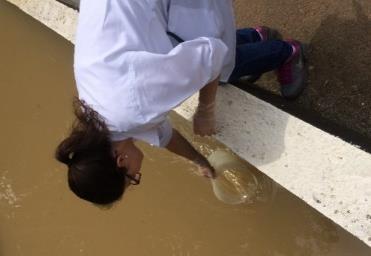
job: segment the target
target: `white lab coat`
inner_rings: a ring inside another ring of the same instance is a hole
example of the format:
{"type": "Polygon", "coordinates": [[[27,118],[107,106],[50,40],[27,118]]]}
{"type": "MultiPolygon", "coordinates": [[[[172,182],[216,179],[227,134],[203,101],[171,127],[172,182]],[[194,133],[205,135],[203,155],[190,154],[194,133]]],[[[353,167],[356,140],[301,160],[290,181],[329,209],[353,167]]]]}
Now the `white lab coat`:
{"type": "Polygon", "coordinates": [[[74,69],[79,98],[83,100],[103,117],[114,141],[131,137],[159,146],[165,146],[171,135],[171,127],[167,119],[167,113],[222,73],[223,80],[227,80],[234,66],[235,32],[231,0],[81,0],[80,11],[75,48],[74,69]],[[174,46],[166,31],[171,31],[187,41],[174,46]]]}

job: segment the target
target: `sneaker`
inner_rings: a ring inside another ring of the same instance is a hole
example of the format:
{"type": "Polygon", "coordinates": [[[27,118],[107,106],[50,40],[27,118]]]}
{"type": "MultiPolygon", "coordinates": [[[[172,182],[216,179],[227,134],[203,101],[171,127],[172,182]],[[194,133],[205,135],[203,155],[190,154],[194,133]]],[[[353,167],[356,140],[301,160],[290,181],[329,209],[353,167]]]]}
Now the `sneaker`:
{"type": "Polygon", "coordinates": [[[291,45],[293,49],[293,53],[289,58],[277,71],[277,78],[281,86],[281,93],[284,98],[289,99],[294,99],[298,97],[304,89],[306,84],[305,83],[306,74],[304,53],[302,44],[299,41],[291,40],[286,41],[291,45]]]}
{"type": "MultiPolygon", "coordinates": [[[[278,31],[274,29],[264,26],[259,26],[254,28],[256,32],[260,35],[261,41],[276,40],[278,40],[282,38],[282,37],[278,31]]],[[[263,75],[261,74],[254,74],[256,75],[251,75],[247,76],[245,80],[250,83],[254,83],[263,75]]]]}

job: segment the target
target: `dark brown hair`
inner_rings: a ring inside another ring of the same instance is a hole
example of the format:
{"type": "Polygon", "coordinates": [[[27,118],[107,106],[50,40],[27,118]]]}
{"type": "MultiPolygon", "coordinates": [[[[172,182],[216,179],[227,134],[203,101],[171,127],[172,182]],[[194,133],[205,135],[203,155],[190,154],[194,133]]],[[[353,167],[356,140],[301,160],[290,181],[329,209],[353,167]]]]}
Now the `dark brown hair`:
{"type": "Polygon", "coordinates": [[[112,150],[112,146],[107,127],[98,113],[81,101],[75,98],[73,106],[76,119],[72,127],[70,135],[60,143],[56,150],[55,156],[57,160],[67,165],[68,169],[68,183],[70,188],[78,197],[91,202],[99,204],[109,204],[119,199],[122,195],[125,189],[125,181],[124,170],[118,168],[112,150]]]}

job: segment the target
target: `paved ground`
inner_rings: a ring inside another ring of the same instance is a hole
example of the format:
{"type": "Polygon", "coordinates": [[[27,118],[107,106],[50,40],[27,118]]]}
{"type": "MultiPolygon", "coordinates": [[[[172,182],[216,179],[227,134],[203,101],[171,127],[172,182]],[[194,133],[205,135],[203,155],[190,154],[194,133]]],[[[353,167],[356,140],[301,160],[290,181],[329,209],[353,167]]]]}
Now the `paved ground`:
{"type": "MultiPolygon", "coordinates": [[[[310,44],[308,88],[300,98],[294,102],[289,103],[275,99],[275,104],[304,119],[310,119],[315,122],[322,119],[319,125],[327,123],[331,132],[349,139],[354,142],[370,150],[371,126],[371,92],[370,88],[371,74],[371,19],[371,0],[317,0],[313,1],[305,0],[263,0],[257,1],[235,0],[238,27],[252,26],[262,24],[276,28],[281,31],[284,36],[296,38],[306,43],[310,44]],[[301,112],[311,112],[309,118],[301,112]],[[342,131],[336,130],[335,126],[343,127],[342,131]]],[[[275,94],[279,94],[279,88],[274,76],[270,74],[265,76],[258,82],[257,86],[275,94]]],[[[251,86],[244,84],[240,84],[241,87],[248,87],[251,91],[251,86]]],[[[267,100],[270,101],[269,97],[265,94],[267,100]]]]}

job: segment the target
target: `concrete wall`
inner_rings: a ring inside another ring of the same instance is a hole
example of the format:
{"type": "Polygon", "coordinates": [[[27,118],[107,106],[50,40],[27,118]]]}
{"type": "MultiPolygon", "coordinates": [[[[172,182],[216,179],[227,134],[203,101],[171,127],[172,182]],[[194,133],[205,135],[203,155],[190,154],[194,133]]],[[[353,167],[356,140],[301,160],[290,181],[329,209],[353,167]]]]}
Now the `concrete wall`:
{"type": "MultiPolygon", "coordinates": [[[[304,122],[230,85],[220,88],[217,99],[218,113],[217,119],[219,132],[216,138],[225,144],[242,157],[309,204],[359,238],[371,246],[371,156],[355,147],[304,122]]],[[[77,16],[76,12],[53,0],[8,0],[13,3],[69,40],[73,42],[77,16]]],[[[190,120],[197,102],[197,95],[195,95],[175,110],[184,117],[190,120]]]]}

